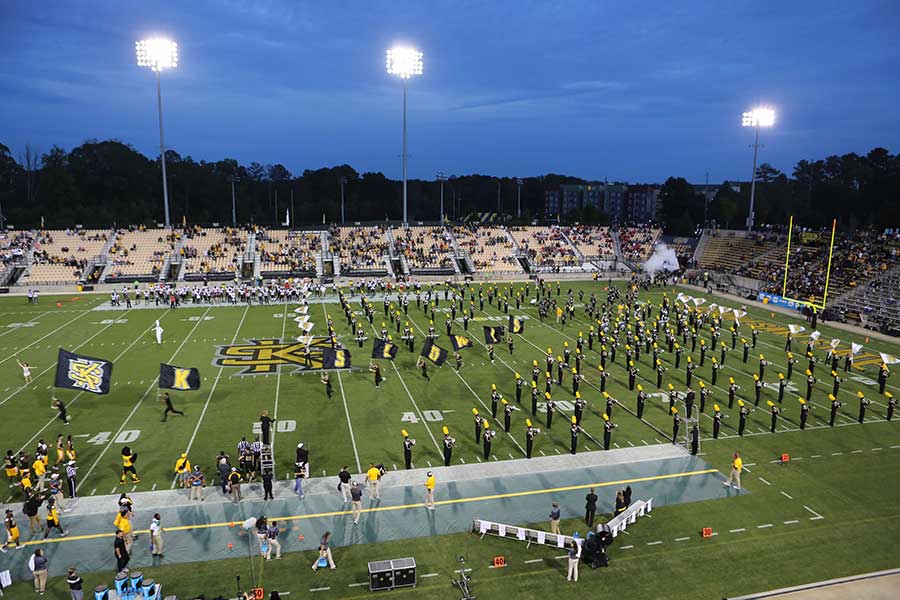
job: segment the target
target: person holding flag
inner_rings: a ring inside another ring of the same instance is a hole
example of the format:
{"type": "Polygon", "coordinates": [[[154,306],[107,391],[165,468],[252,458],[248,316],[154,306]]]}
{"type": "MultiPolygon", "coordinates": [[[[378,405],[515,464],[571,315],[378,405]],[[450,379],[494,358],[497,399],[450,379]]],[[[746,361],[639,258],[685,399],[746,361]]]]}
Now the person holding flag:
{"type": "Polygon", "coordinates": [[[155,335],[157,345],[162,343],[162,337],[164,330],[161,326],[159,320],[156,320],[154,325],[152,329],[155,335]]]}

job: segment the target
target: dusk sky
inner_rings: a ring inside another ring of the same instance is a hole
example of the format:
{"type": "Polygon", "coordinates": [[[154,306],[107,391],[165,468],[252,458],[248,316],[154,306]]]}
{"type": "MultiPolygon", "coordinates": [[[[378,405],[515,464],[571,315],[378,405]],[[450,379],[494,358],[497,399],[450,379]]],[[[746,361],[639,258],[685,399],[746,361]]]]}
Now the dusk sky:
{"type": "Polygon", "coordinates": [[[395,179],[401,175],[401,83],[384,72],[384,51],[396,42],[414,45],[424,53],[424,75],[409,82],[409,177],[433,178],[435,173],[531,176],[554,172],[594,179],[659,182],[674,174],[695,182],[750,178],[752,132],[740,127],[741,112],[758,103],[775,107],[779,122],[764,134],[760,159],[790,173],[796,160],[884,147],[895,153],[900,135],[900,3],[894,1],[735,2],[431,1],[330,2],[206,0],[179,2],[4,0],[0,5],[0,139],[18,159],[27,143],[44,153],[57,143],[68,150],[87,139],[120,139],[153,158],[159,153],[154,76],[135,64],[134,41],[158,34],[179,42],[179,68],[162,74],[167,146],[200,161],[233,157],[242,162],[282,163],[293,172],[347,163],[361,171],[380,171],[395,179]]]}

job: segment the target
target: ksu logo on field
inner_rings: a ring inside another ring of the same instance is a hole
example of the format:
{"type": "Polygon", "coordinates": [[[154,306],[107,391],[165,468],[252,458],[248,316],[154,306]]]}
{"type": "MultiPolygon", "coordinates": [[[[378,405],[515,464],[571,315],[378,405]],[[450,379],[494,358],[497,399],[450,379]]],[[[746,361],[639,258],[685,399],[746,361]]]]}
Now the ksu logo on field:
{"type": "Polygon", "coordinates": [[[83,389],[95,393],[101,393],[104,370],[104,362],[100,361],[83,359],[73,359],[69,361],[68,376],[72,383],[73,387],[83,389]]]}
{"type": "Polygon", "coordinates": [[[277,373],[281,366],[293,367],[295,371],[311,371],[336,368],[349,368],[349,361],[346,365],[340,358],[344,355],[339,353],[339,360],[334,362],[334,358],[326,358],[326,352],[331,350],[330,338],[324,337],[314,337],[310,340],[308,357],[305,343],[284,341],[277,339],[268,339],[250,340],[244,344],[218,346],[212,365],[222,367],[237,367],[243,369],[238,375],[256,375],[277,373]]]}

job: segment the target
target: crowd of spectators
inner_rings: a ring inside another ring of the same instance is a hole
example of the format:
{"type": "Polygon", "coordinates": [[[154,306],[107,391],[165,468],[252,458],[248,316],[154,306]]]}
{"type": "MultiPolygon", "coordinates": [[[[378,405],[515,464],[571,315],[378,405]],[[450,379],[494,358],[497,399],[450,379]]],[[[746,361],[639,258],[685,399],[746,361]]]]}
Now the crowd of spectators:
{"type": "Polygon", "coordinates": [[[476,271],[495,272],[520,272],[521,268],[515,256],[515,246],[502,227],[475,223],[453,226],[452,231],[461,250],[467,252],[476,271]]]}
{"type": "Polygon", "coordinates": [[[343,227],[333,226],[330,231],[331,243],[331,250],[339,256],[342,271],[380,271],[385,269],[384,256],[389,254],[389,246],[385,226],[343,227]]]}
{"type": "Polygon", "coordinates": [[[321,242],[322,236],[320,231],[307,232],[301,231],[267,230],[260,227],[255,234],[256,246],[256,252],[260,259],[263,271],[309,272],[316,270],[316,257],[321,254],[322,246],[321,242]]]}
{"type": "Polygon", "coordinates": [[[115,241],[109,251],[109,260],[113,267],[112,273],[106,277],[113,279],[129,275],[158,275],[166,257],[173,252],[181,237],[181,233],[176,230],[147,230],[144,225],[117,229],[115,241]]]}
{"type": "Polygon", "coordinates": [[[184,241],[179,251],[180,256],[184,259],[187,273],[233,273],[240,269],[241,256],[247,249],[247,233],[243,230],[230,227],[224,227],[217,229],[210,229],[194,226],[185,229],[183,233],[184,241]]]}
{"type": "Polygon", "coordinates": [[[519,227],[510,227],[509,230],[519,247],[529,258],[532,264],[540,269],[559,270],[569,267],[581,266],[581,262],[571,244],[569,244],[559,227],[533,226],[521,226],[519,227]]]}
{"type": "Polygon", "coordinates": [[[452,269],[452,261],[451,257],[453,249],[451,235],[442,227],[420,227],[392,228],[392,233],[396,250],[406,258],[408,264],[411,269],[452,269]]]}
{"type": "Polygon", "coordinates": [[[37,232],[33,238],[32,268],[29,283],[34,284],[44,281],[59,281],[79,279],[91,259],[96,258],[107,243],[110,233],[106,230],[81,230],[68,229],[62,230],[37,232]]]}
{"type": "Polygon", "coordinates": [[[36,234],[32,231],[12,231],[0,233],[0,261],[4,265],[6,265],[23,260],[29,251],[33,246],[36,234]]]}
{"type": "Polygon", "coordinates": [[[609,227],[585,225],[578,225],[564,228],[565,233],[581,254],[587,259],[612,260],[615,256],[614,242],[609,227]]]}
{"type": "Polygon", "coordinates": [[[619,237],[621,250],[623,257],[627,260],[638,263],[642,263],[649,258],[662,232],[660,228],[652,226],[627,226],[619,229],[619,237]]]}

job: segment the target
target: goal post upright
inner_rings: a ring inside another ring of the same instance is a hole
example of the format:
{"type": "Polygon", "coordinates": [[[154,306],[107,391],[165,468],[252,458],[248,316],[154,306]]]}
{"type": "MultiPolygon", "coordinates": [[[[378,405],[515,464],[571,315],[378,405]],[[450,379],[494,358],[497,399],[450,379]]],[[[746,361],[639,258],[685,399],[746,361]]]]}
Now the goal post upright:
{"type": "Polygon", "coordinates": [[[829,248],[825,282],[821,304],[817,304],[813,301],[816,296],[812,296],[810,300],[805,300],[788,296],[787,291],[787,285],[791,245],[792,241],[793,215],[791,215],[789,221],[789,225],[786,256],[785,258],[784,277],[782,291],[782,298],[788,300],[819,310],[824,310],[826,305],[828,289],[830,280],[834,241],[836,233],[836,218],[832,222],[832,228],[829,248]]]}

